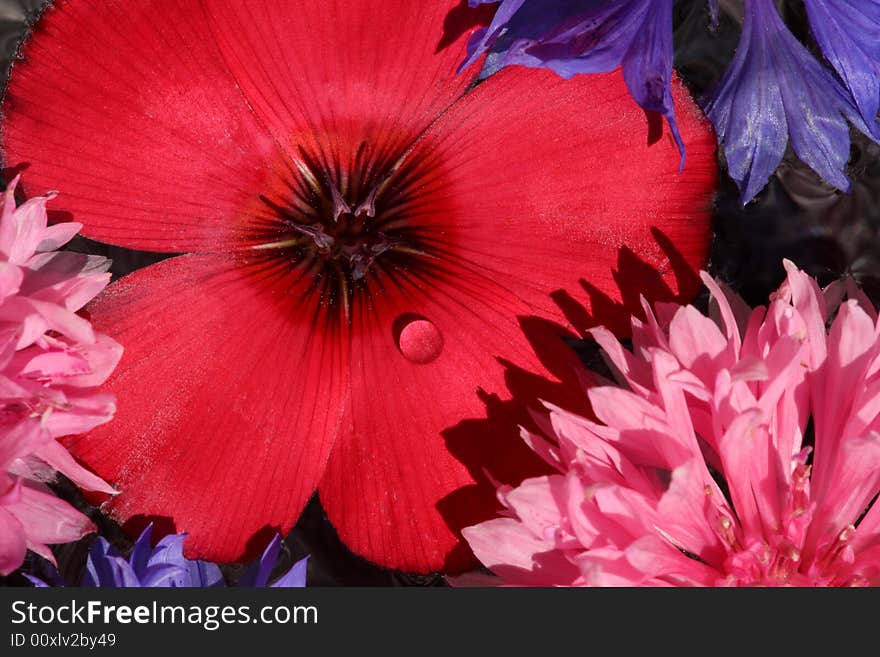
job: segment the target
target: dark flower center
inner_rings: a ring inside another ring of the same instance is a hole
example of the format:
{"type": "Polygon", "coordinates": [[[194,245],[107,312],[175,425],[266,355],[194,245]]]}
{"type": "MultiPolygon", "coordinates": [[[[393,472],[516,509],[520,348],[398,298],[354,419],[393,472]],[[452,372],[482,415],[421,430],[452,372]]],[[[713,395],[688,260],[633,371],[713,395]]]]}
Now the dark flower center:
{"type": "Polygon", "coordinates": [[[370,190],[366,197],[356,204],[350,203],[333,182],[327,182],[328,190],[315,183],[315,213],[297,217],[285,217],[291,230],[291,240],[306,257],[340,269],[352,283],[364,278],[377,258],[386,252],[405,245],[405,240],[386,233],[382,230],[382,217],[376,217],[375,200],[381,190],[381,185],[370,190]]]}
{"type": "Polygon", "coordinates": [[[281,261],[313,278],[312,289],[321,293],[324,306],[341,310],[350,319],[351,306],[357,297],[377,293],[391,279],[406,272],[425,272],[433,266],[429,262],[437,257],[436,245],[418,220],[420,209],[427,205],[421,191],[427,178],[437,179],[437,165],[418,141],[390,140],[386,137],[375,142],[362,140],[346,149],[344,141],[324,136],[320,143],[296,146],[296,154],[285,165],[287,173],[282,191],[260,196],[271,217],[250,236],[248,250],[277,263],[281,261]]]}

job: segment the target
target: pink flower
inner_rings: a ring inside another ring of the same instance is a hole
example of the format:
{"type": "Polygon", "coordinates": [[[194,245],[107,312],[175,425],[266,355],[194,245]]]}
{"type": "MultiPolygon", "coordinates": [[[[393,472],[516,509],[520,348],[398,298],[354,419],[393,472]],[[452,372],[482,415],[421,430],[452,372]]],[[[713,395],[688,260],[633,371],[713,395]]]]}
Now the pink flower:
{"type": "Polygon", "coordinates": [[[46,203],[53,195],[30,199],[17,208],[14,197],[17,177],[5,192],[0,217],[0,574],[7,574],[20,565],[28,548],[52,561],[47,545],[75,540],[95,529],[89,519],[55,496],[46,485],[59,472],[86,489],[111,493],[115,491],[106,482],[78,465],[56,438],[87,431],[109,420],[115,411],[113,396],[97,391],[119,361],[123,348],[113,340],[93,331],[89,322],[76,313],[110,282],[107,259],[57,250],[78,232],[80,224],[70,222],[47,226],[46,203]]]}
{"type": "Polygon", "coordinates": [[[880,487],[880,331],[873,306],[850,282],[838,282],[821,291],[815,281],[786,261],[787,279],[765,307],[752,310],[722,285],[702,275],[714,299],[709,319],[692,307],[660,303],[653,311],[644,303],[647,321],[633,320],[633,352],[626,351],[606,329],[593,330],[621,387],[594,379],[587,391],[597,422],[551,406],[535,419],[549,440],[524,430],[524,440],[558,472],[498,490],[507,515],[463,530],[477,557],[506,583],[517,585],[677,586],[757,585],[836,586],[880,584],[880,505],[873,504],[880,487]]]}

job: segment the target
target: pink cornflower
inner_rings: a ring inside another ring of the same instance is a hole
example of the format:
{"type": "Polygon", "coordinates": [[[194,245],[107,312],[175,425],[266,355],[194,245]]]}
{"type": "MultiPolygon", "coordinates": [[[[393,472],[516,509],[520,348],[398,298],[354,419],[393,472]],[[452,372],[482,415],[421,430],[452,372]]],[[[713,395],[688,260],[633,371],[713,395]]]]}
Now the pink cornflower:
{"type": "Polygon", "coordinates": [[[17,177],[5,192],[0,217],[0,574],[6,575],[20,566],[28,548],[53,561],[48,545],[76,540],[95,529],[89,519],[55,496],[46,485],[59,472],[86,489],[114,493],[111,486],[76,463],[56,438],[87,431],[109,420],[116,409],[112,395],[96,391],[121,358],[122,348],[117,342],[93,331],[89,322],[75,313],[109,283],[108,262],[105,258],[55,250],[76,235],[81,225],[71,222],[47,226],[46,203],[53,195],[32,198],[17,208],[14,197],[17,177]]]}
{"type": "Polygon", "coordinates": [[[607,329],[592,330],[620,385],[592,381],[587,393],[597,420],[590,420],[553,406],[535,419],[549,440],[524,430],[524,438],[558,473],[498,489],[507,515],[463,530],[479,559],[506,583],[517,585],[673,586],[759,585],[828,586],[873,585],[880,583],[880,506],[874,503],[880,489],[880,328],[873,305],[849,282],[838,282],[821,291],[814,280],[786,261],[787,279],[765,307],[749,310],[742,300],[704,274],[703,279],[714,299],[709,318],[690,306],[644,304],[647,321],[633,320],[633,352],[625,350],[607,329]]]}

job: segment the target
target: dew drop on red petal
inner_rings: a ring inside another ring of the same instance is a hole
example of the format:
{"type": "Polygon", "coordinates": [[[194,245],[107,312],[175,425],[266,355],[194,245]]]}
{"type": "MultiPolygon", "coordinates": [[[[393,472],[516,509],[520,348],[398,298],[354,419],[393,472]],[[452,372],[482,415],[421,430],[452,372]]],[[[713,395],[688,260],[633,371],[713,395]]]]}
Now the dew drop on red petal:
{"type": "Polygon", "coordinates": [[[398,346],[403,356],[408,360],[417,364],[428,364],[437,359],[443,350],[444,342],[443,337],[438,328],[430,321],[426,319],[413,319],[402,328],[397,339],[398,346]]]}

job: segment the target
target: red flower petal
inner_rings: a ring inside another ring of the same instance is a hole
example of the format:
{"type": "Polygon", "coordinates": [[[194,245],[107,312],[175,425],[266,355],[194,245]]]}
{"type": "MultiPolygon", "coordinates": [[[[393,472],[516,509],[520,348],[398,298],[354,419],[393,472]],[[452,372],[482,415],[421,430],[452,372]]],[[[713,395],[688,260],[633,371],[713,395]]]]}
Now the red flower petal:
{"type": "Polygon", "coordinates": [[[58,204],[85,224],[82,232],[89,237],[134,248],[170,252],[213,248],[236,234],[235,219],[268,174],[265,164],[276,147],[247,109],[215,45],[199,4],[164,1],[136,4],[122,0],[83,0],[60,2],[46,10],[23,49],[24,61],[15,65],[4,102],[3,155],[5,166],[27,168],[28,194],[57,188],[64,192],[58,204]]]}
{"type": "Polygon", "coordinates": [[[408,0],[355,0],[317,1],[277,0],[255,4],[252,0],[208,0],[206,4],[216,39],[228,65],[253,110],[282,147],[294,153],[303,133],[318,134],[328,163],[351,154],[345,146],[367,137],[376,125],[398,137],[384,144],[389,153],[399,152],[465,91],[479,70],[475,66],[462,76],[455,73],[464,56],[468,19],[475,19],[476,12],[450,12],[462,0],[435,0],[427,3],[408,0]]]}
{"type": "Polygon", "coordinates": [[[249,229],[265,217],[260,195],[283,189],[292,172],[281,151],[294,148],[314,128],[353,141],[345,130],[401,127],[395,140],[385,140],[391,158],[469,85],[471,75],[455,76],[455,66],[464,57],[465,29],[475,14],[466,12],[442,27],[455,0],[425,3],[402,0],[365,1],[183,2],[160,0],[138,7],[125,0],[77,0],[58,3],[46,11],[23,49],[24,61],[16,64],[4,101],[3,158],[7,167],[27,168],[28,191],[63,190],[59,206],[75,215],[87,237],[132,248],[165,252],[212,251],[248,236],[249,229]],[[345,120],[356,115],[357,129],[345,120]]]}
{"type": "Polygon", "coordinates": [[[90,307],[96,329],[109,334],[125,345],[124,355],[108,386],[117,397],[118,413],[111,424],[71,440],[70,449],[122,492],[109,502],[113,514],[124,520],[140,515],[171,519],[177,530],[188,532],[188,554],[225,563],[254,555],[265,543],[249,544],[258,530],[288,531],[315,488],[335,438],[348,386],[348,353],[335,327],[317,323],[319,296],[305,292],[312,279],[293,272],[244,267],[223,256],[193,255],[169,259],[125,277],[90,307]]]}
{"type": "Polygon", "coordinates": [[[630,314],[641,314],[640,293],[653,301],[691,298],[702,286],[695,273],[706,264],[711,237],[711,205],[717,182],[716,146],[711,127],[677,79],[672,88],[681,130],[688,149],[688,162],[679,174],[680,156],[668,128],[646,114],[629,96],[620,71],[602,75],[581,75],[567,81],[548,71],[513,67],[504,69],[480,85],[449,110],[425,137],[446,172],[444,197],[451,206],[433,221],[457,232],[456,256],[521,295],[536,307],[557,312],[560,304],[579,331],[600,323],[626,334],[630,314]]]}

